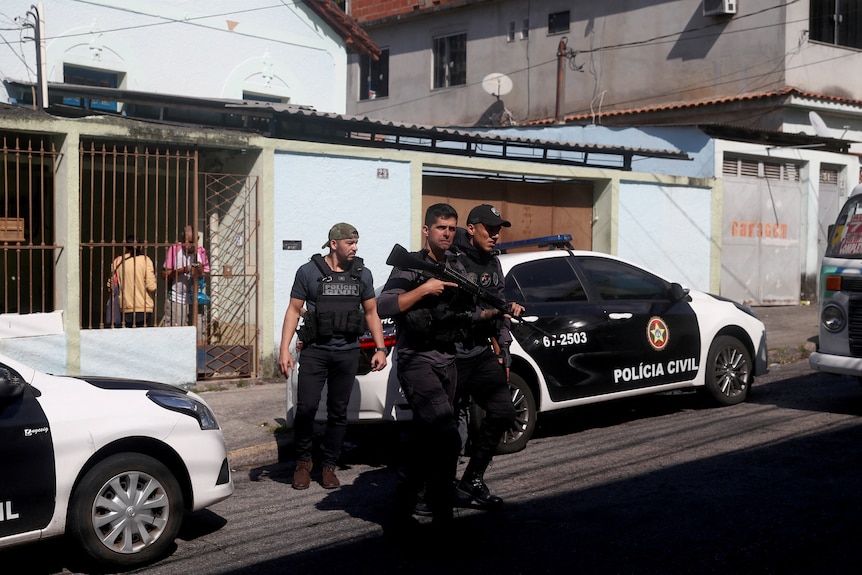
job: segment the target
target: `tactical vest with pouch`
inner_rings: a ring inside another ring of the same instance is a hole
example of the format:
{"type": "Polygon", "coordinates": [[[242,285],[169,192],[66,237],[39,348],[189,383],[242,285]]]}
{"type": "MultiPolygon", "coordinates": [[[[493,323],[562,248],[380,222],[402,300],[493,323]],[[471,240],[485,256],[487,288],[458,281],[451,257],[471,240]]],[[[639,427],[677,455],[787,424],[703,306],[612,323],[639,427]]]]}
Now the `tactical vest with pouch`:
{"type": "Polygon", "coordinates": [[[342,336],[348,341],[354,340],[366,331],[364,313],[361,308],[362,284],[361,279],[364,266],[362,259],[358,257],[354,259],[350,269],[345,271],[332,271],[320,254],[316,254],[311,258],[323,275],[319,281],[315,311],[306,313],[300,336],[303,342],[325,341],[337,334],[342,336]]]}

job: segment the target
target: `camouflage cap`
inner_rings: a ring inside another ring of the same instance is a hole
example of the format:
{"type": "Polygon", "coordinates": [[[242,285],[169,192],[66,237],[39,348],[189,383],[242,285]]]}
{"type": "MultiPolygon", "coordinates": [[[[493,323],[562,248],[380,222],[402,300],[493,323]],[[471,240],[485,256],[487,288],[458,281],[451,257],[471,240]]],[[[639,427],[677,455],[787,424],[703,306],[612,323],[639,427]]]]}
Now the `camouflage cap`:
{"type": "Polygon", "coordinates": [[[323,244],[322,248],[327,248],[332,240],[353,239],[359,239],[359,234],[355,227],[347,223],[342,222],[334,225],[330,229],[327,242],[323,244]]]}

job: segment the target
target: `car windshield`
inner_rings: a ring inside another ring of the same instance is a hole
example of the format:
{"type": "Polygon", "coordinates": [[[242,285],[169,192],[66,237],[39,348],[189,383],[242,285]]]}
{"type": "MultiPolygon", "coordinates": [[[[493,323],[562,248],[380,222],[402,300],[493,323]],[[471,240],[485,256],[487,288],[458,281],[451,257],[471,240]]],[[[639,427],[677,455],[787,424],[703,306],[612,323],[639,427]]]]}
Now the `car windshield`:
{"type": "Polygon", "coordinates": [[[849,199],[844,206],[836,221],[835,225],[831,227],[825,256],[830,257],[835,257],[857,259],[862,259],[862,193],[849,199]]]}

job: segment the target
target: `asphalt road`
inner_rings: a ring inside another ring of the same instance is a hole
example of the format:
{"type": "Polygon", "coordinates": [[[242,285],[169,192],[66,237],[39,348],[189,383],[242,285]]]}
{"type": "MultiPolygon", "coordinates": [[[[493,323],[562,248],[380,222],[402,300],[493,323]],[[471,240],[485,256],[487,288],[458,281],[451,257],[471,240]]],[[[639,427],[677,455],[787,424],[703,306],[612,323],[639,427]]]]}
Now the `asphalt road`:
{"type": "MultiPolygon", "coordinates": [[[[522,453],[498,457],[485,479],[507,504],[498,514],[462,509],[456,512],[456,531],[449,542],[429,541],[430,530],[424,525],[415,546],[396,547],[382,536],[381,527],[393,489],[398,436],[385,426],[361,433],[352,431],[340,490],[325,491],[315,484],[304,492],[290,488],[292,465],[284,463],[256,469],[236,478],[236,495],[210,509],[188,517],[174,554],[155,565],[134,572],[148,575],[243,574],[376,574],[389,572],[495,574],[578,572],[583,574],[818,573],[857,573],[862,562],[862,493],[858,487],[862,461],[862,390],[855,379],[814,373],[804,361],[774,367],[753,389],[748,403],[728,408],[703,408],[694,395],[654,396],[545,415],[536,437],[522,453]]],[[[21,573],[79,573],[87,570],[69,563],[62,542],[51,542],[0,553],[0,565],[22,565],[21,573]]]]}

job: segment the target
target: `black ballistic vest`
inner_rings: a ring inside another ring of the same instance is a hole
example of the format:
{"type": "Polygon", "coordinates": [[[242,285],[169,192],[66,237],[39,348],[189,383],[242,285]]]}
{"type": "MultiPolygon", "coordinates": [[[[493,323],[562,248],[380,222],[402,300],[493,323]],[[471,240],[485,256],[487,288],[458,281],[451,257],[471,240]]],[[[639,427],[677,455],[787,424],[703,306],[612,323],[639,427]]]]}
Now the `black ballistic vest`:
{"type": "Polygon", "coordinates": [[[316,339],[327,339],[335,334],[340,334],[349,340],[366,332],[364,324],[364,314],[361,308],[361,299],[362,287],[361,280],[364,264],[361,258],[355,258],[350,269],[346,271],[332,271],[321,255],[317,253],[312,259],[324,275],[319,282],[314,320],[316,324],[316,339]]]}

